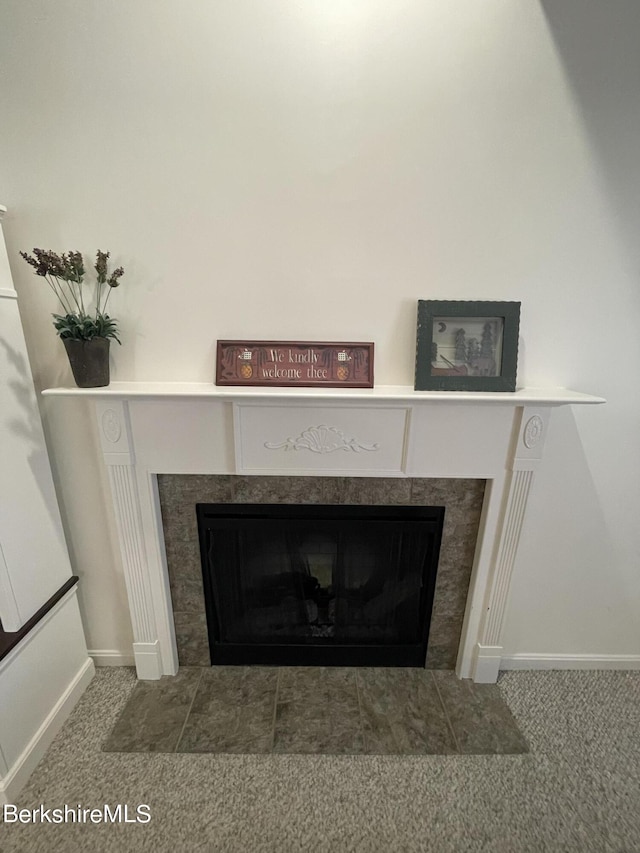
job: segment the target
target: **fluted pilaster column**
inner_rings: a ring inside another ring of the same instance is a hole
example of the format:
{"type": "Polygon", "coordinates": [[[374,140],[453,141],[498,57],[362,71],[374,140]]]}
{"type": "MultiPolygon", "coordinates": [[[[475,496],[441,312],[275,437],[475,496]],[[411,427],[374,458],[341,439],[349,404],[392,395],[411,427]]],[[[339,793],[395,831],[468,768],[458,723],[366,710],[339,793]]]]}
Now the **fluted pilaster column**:
{"type": "Polygon", "coordinates": [[[133,649],[138,677],[142,679],[158,679],[163,673],[162,659],[146,554],[142,516],[135,469],[135,455],[129,429],[127,404],[121,401],[97,401],[96,406],[97,419],[105,464],[107,468],[116,520],[134,638],[133,649]]]}
{"type": "Polygon", "coordinates": [[[518,435],[509,463],[509,471],[503,497],[503,509],[493,553],[492,569],[485,599],[485,606],[473,668],[474,681],[492,683],[497,680],[502,654],[502,638],[511,582],[517,556],[529,497],[534,480],[535,470],[541,461],[550,413],[549,409],[538,409],[523,407],[519,414],[518,435]]]}

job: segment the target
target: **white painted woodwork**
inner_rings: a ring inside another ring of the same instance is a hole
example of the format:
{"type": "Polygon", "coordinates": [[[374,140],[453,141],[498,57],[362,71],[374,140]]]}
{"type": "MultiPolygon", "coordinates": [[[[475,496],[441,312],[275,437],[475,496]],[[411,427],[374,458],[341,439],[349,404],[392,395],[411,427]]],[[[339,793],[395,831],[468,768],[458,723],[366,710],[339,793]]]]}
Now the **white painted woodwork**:
{"type": "Polygon", "coordinates": [[[58,508],[16,297],[13,287],[3,238],[0,233],[0,436],[0,619],[6,631],[17,631],[72,574],[58,508]]]}
{"type": "MultiPolygon", "coordinates": [[[[12,284],[4,242],[0,233],[0,615],[4,630],[14,632],[23,626],[72,574],[56,497],[15,294],[12,284]]],[[[77,587],[72,587],[0,663],[0,803],[13,801],[91,678],[95,669],[87,651],[77,599],[77,587]]]]}
{"type": "Polygon", "coordinates": [[[154,442],[135,447],[138,460],[151,470],[159,470],[158,465],[170,463],[175,466],[175,472],[200,474],[203,470],[215,470],[221,473],[230,473],[234,471],[233,438],[233,423],[231,406],[212,406],[209,399],[193,399],[189,407],[185,407],[182,400],[153,399],[130,397],[127,404],[132,430],[137,434],[154,434],[154,442]],[[176,443],[175,434],[183,436],[183,440],[176,443]],[[166,422],[167,430],[162,428],[166,422]]]}
{"type": "Polygon", "coordinates": [[[18,645],[0,663],[0,805],[16,801],[16,797],[92,678],[95,671],[93,661],[87,655],[77,599],[77,587],[73,587],[18,645]]]}
{"type": "Polygon", "coordinates": [[[0,740],[4,757],[9,767],[13,766],[23,749],[40,726],[59,697],[61,690],[67,686],[87,659],[80,619],[73,618],[78,612],[75,586],[63,598],[12,651],[0,663],[0,740]],[[41,638],[45,638],[48,651],[44,650],[41,638]]]}
{"type": "Polygon", "coordinates": [[[116,649],[89,649],[88,653],[93,662],[96,667],[103,667],[107,666],[112,667],[131,667],[135,666],[135,659],[132,651],[128,653],[124,653],[116,649]]]}
{"type": "Polygon", "coordinates": [[[421,401],[456,405],[521,406],[527,405],[531,406],[540,405],[545,407],[569,404],[595,404],[605,402],[603,398],[558,387],[539,387],[521,388],[513,392],[460,392],[416,391],[409,385],[379,385],[372,389],[359,388],[343,389],[316,387],[310,388],[254,387],[219,387],[207,382],[114,381],[109,386],[97,389],[70,387],[59,387],[46,389],[43,394],[50,396],[70,396],[110,398],[133,400],[159,400],[165,403],[187,399],[197,399],[225,401],[270,402],[279,401],[287,405],[314,400],[340,405],[346,402],[369,401],[399,402],[415,405],[421,401]]]}
{"type": "Polygon", "coordinates": [[[133,647],[140,677],[146,679],[157,679],[162,675],[155,615],[141,514],[133,451],[130,444],[128,421],[124,403],[98,404],[97,411],[102,447],[111,487],[127,588],[134,638],[133,647]]]}
{"type": "Polygon", "coordinates": [[[95,399],[96,417],[105,462],[109,470],[129,598],[137,672],[144,679],[177,672],[175,637],[155,475],[162,473],[308,475],[450,477],[479,477],[488,479],[456,670],[460,677],[472,677],[478,681],[496,681],[501,657],[501,641],[510,585],[535,468],[541,461],[550,409],[557,405],[601,403],[603,399],[561,389],[523,389],[512,394],[488,394],[415,392],[410,388],[343,389],[221,389],[205,384],[160,383],[115,383],[104,389],[49,389],[43,393],[59,397],[80,395],[95,399]],[[320,437],[317,428],[323,424],[327,429],[320,437]]]}
{"type": "Polygon", "coordinates": [[[109,465],[108,469],[119,533],[123,562],[128,571],[127,576],[129,599],[135,629],[134,642],[146,644],[155,642],[155,624],[151,604],[151,597],[145,563],[144,547],[138,498],[133,467],[124,465],[109,465]]]}
{"type": "Polygon", "coordinates": [[[483,406],[481,426],[476,426],[473,414],[476,410],[462,409],[453,404],[432,406],[413,406],[410,424],[411,434],[407,450],[406,474],[410,476],[421,476],[420,472],[427,470],[431,472],[430,476],[490,478],[506,466],[511,435],[513,428],[513,406],[483,406]]]}
{"type": "Polygon", "coordinates": [[[236,403],[234,407],[236,472],[242,474],[263,474],[367,476],[398,476],[403,473],[404,443],[409,409],[403,407],[385,407],[373,405],[358,408],[337,406],[300,405],[289,407],[284,419],[282,406],[236,403]]]}
{"type": "Polygon", "coordinates": [[[640,669],[640,655],[626,654],[613,655],[595,654],[572,654],[518,653],[511,655],[502,655],[500,667],[501,670],[634,670],[640,669]]]}

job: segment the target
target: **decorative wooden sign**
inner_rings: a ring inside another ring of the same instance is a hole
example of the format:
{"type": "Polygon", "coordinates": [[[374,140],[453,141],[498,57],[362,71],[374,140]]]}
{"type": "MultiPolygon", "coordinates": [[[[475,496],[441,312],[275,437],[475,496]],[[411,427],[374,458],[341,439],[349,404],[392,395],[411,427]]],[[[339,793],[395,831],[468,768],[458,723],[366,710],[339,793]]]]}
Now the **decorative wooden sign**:
{"type": "Polygon", "coordinates": [[[283,341],[226,341],[217,342],[216,385],[327,387],[373,388],[374,343],[342,343],[283,341]]]}

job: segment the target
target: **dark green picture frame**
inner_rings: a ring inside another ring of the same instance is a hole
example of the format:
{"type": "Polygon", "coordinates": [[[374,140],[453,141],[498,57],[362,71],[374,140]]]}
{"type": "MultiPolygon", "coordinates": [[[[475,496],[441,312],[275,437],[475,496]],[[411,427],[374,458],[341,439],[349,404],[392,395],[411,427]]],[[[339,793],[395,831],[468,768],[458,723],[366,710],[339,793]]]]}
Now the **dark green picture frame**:
{"type": "Polygon", "coordinates": [[[415,390],[513,392],[516,386],[520,308],[521,302],[418,300],[418,311],[415,383],[415,390]],[[467,341],[467,329],[480,329],[484,330],[477,336],[467,341]],[[442,354],[440,340],[449,342],[442,354]]]}

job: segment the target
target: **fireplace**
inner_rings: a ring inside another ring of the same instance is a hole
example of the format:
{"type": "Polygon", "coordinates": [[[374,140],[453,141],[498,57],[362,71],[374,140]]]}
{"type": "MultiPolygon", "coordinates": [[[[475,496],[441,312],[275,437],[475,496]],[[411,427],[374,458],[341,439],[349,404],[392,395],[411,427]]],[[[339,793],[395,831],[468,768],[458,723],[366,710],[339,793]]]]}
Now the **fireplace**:
{"type": "MultiPolygon", "coordinates": [[[[239,494],[248,482],[297,478],[302,484],[302,503],[379,503],[361,499],[360,481],[393,482],[403,497],[380,503],[415,503],[417,482],[463,478],[487,482],[467,582],[439,589],[452,575],[444,570],[448,554],[455,553],[446,530],[451,518],[447,501],[416,499],[420,505],[447,505],[426,662],[443,641],[435,642],[436,626],[458,641],[452,654],[457,675],[486,683],[498,679],[509,590],[536,471],[541,464],[551,410],[558,406],[603,403],[603,399],[564,389],[522,388],[513,393],[417,392],[406,386],[379,386],[373,389],[281,389],[217,388],[208,383],[114,382],[108,388],[90,389],[66,388],[45,390],[46,396],[95,398],[98,433],[110,481],[134,638],[133,649],[138,677],[152,680],[175,673],[184,660],[180,653],[181,639],[202,628],[208,657],[204,609],[191,608],[197,597],[194,578],[181,576],[186,600],[192,590],[194,601],[178,602],[172,588],[167,531],[162,529],[160,476],[214,476],[237,482],[234,502],[274,502],[239,494]],[[356,498],[335,496],[332,481],[339,481],[356,498]],[[330,492],[329,499],[308,498],[317,485],[330,492]],[[455,603],[455,615],[450,617],[438,602],[455,603]]],[[[181,527],[183,535],[194,522],[197,497],[181,527]]],[[[197,531],[186,539],[197,543],[197,531]]],[[[205,496],[203,501],[227,500],[205,496]]]]}
{"type": "Polygon", "coordinates": [[[361,506],[277,504],[197,504],[197,513],[211,664],[359,665],[366,666],[424,666],[444,514],[444,507],[361,506]]]}

